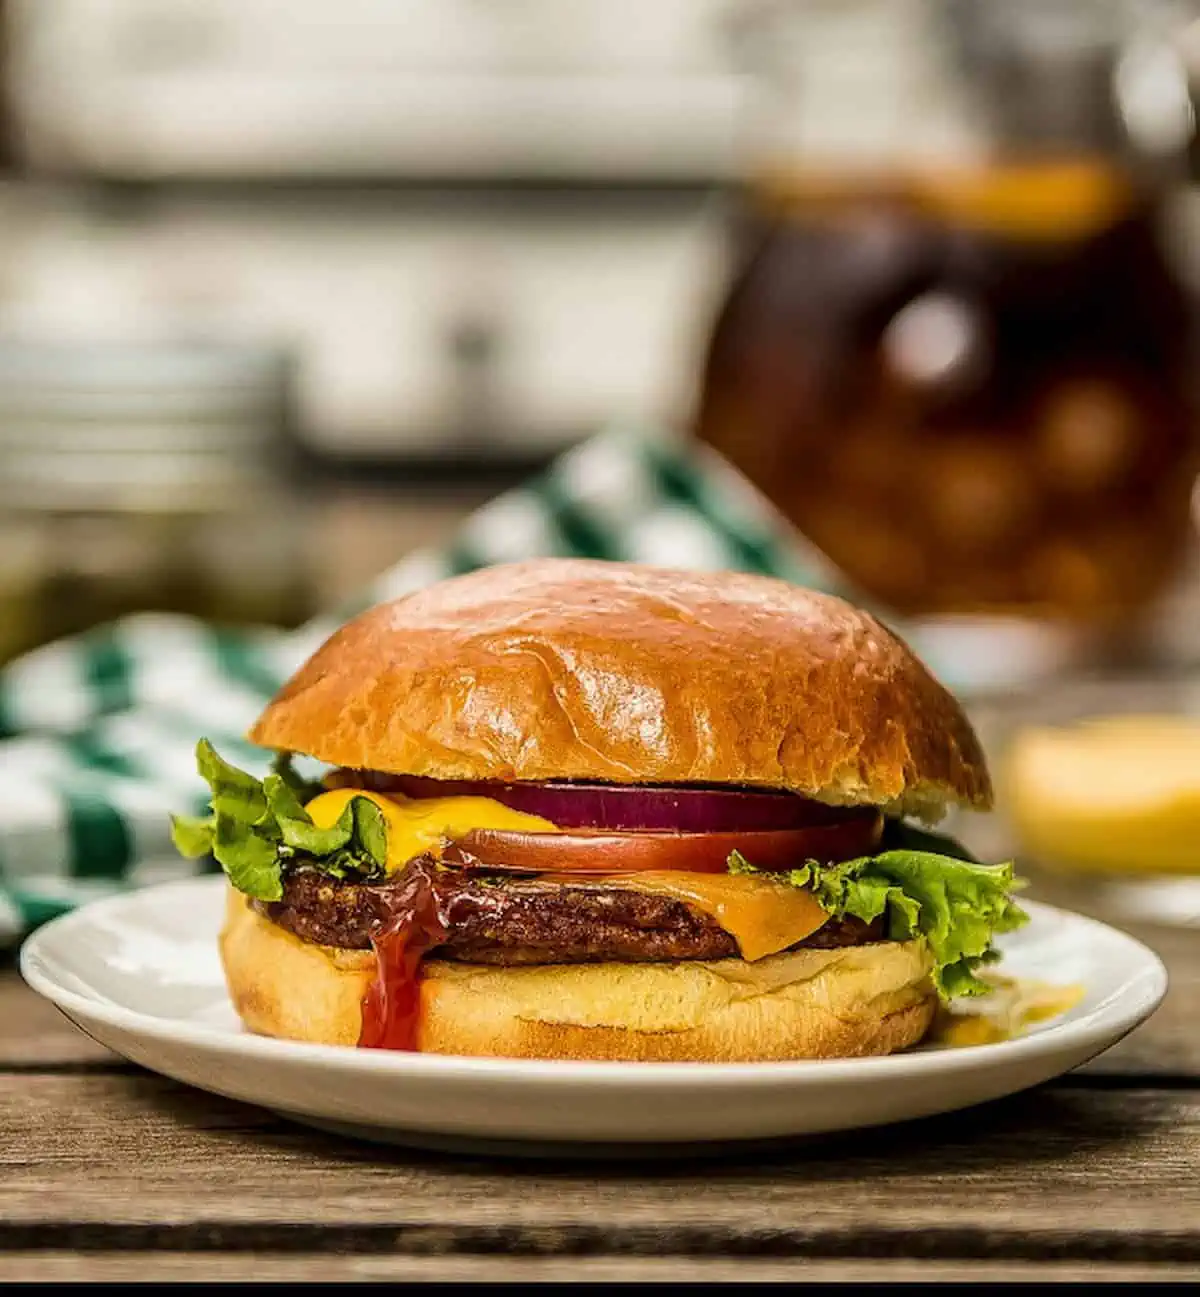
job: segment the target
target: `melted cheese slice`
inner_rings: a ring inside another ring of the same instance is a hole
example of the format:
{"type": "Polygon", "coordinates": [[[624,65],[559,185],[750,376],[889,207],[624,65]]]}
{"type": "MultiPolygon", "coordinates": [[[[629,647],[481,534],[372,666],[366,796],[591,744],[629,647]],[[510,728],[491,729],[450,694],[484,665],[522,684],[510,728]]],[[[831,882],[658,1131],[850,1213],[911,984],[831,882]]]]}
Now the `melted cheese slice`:
{"type": "MultiPolygon", "coordinates": [[[[811,893],[765,877],[667,871],[654,871],[615,876],[554,875],[554,881],[618,886],[624,890],[666,897],[682,902],[707,915],[733,936],[744,959],[754,961],[783,950],[817,931],[830,917],[811,893]]],[[[305,806],[314,823],[321,828],[333,826],[352,797],[364,796],[380,807],[387,825],[387,870],[392,873],[423,852],[438,852],[444,842],[476,829],[549,833],[561,831],[545,818],[514,811],[491,799],[476,797],[412,799],[353,788],[339,788],[320,794],[305,806]]]]}
{"type": "Polygon", "coordinates": [[[672,898],[683,902],[710,916],[736,940],[743,959],[754,961],[779,952],[811,935],[828,921],[829,915],[810,892],[764,877],[666,871],[614,876],[604,880],[610,885],[630,891],[672,898]]]}
{"type": "Polygon", "coordinates": [[[446,839],[453,839],[476,829],[549,833],[558,832],[557,826],[543,818],[512,810],[491,799],[479,797],[458,797],[410,799],[395,794],[387,795],[355,788],[342,788],[319,794],[305,808],[317,827],[325,828],[334,825],[351,798],[364,797],[378,805],[384,815],[387,827],[387,870],[391,872],[401,868],[414,857],[429,851],[438,852],[446,839]]]}

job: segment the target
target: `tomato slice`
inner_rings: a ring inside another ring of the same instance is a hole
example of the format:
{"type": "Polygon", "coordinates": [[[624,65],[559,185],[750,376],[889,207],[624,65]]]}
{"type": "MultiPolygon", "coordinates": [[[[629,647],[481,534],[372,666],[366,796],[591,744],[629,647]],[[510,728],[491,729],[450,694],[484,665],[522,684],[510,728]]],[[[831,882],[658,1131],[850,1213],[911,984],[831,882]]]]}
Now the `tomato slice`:
{"type": "Polygon", "coordinates": [[[608,874],[668,870],[708,873],[727,873],[729,855],[736,850],[753,866],[767,871],[797,868],[810,859],[828,863],[870,854],[880,841],[882,815],[870,819],[858,818],[841,823],[789,830],[704,833],[600,832],[532,833],[477,829],[458,839],[443,855],[443,864],[515,872],[583,874],[608,874]]]}

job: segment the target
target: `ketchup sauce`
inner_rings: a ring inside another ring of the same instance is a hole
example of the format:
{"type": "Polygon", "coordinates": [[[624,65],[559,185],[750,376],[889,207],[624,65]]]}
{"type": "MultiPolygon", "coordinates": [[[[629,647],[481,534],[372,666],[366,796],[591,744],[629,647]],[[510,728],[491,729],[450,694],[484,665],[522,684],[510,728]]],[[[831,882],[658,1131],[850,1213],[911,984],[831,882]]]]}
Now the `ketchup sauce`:
{"type": "Polygon", "coordinates": [[[409,864],[395,886],[386,890],[387,917],[372,939],[378,969],[364,996],[358,1047],[409,1051],[418,1050],[421,1003],[421,963],[427,954],[443,943],[466,907],[476,910],[487,904],[486,900],[446,892],[438,887],[432,857],[419,857],[409,864]]]}
{"type": "Polygon", "coordinates": [[[424,876],[418,873],[402,890],[403,895],[397,899],[393,915],[372,940],[377,960],[377,972],[367,991],[362,1004],[362,1024],[358,1047],[400,1050],[416,1050],[421,1000],[420,965],[427,952],[442,942],[449,930],[436,893],[424,876]]]}

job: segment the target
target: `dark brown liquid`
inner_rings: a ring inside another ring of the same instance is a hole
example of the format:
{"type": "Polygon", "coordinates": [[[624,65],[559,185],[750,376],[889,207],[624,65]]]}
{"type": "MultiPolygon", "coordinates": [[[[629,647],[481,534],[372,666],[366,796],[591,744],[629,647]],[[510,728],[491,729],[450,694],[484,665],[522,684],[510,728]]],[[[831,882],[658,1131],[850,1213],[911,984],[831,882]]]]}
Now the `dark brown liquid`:
{"type": "Polygon", "coordinates": [[[742,223],[744,258],[713,330],[695,431],[743,470],[858,587],[901,611],[1036,610],[1087,618],[1119,615],[1149,599],[1173,573],[1185,546],[1195,447],[1193,405],[1186,381],[1189,312],[1158,245],[1154,209],[1111,173],[1081,165],[874,184],[765,184],[749,198],[742,223]]]}

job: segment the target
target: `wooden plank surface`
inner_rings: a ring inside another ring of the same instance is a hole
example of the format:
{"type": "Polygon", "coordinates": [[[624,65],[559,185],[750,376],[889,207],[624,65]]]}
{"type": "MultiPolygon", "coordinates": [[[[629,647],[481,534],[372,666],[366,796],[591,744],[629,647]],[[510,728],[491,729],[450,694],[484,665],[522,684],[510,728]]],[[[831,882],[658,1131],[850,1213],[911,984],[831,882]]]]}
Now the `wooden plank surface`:
{"type": "Polygon", "coordinates": [[[0,1071],[16,1068],[59,1067],[67,1065],[109,1063],[114,1064],[120,1061],[109,1050],[92,1040],[57,1010],[55,1006],[34,993],[25,985],[13,967],[0,968],[0,1071]]]}
{"type": "Polygon", "coordinates": [[[0,1249],[147,1249],[187,1251],[219,1244],[231,1250],[434,1254],[867,1257],[1200,1263],[1200,1091],[1076,1086],[1049,1087],[960,1114],[791,1148],[746,1149],[717,1158],[611,1164],[456,1158],[344,1142],[139,1072],[0,1076],[0,1249]]]}
{"type": "Polygon", "coordinates": [[[917,1261],[895,1258],[879,1261],[791,1259],[782,1260],[590,1257],[551,1258],[505,1257],[332,1256],[323,1252],[281,1256],[258,1253],[166,1252],[150,1255],[51,1251],[0,1254],[0,1282],[98,1282],[181,1281],[344,1282],[348,1281],[553,1283],[558,1282],[847,1282],[870,1283],[971,1281],[1132,1283],[1143,1282],[1196,1282],[1200,1269],[1193,1265],[1054,1262],[989,1263],[984,1270],[978,1263],[917,1261]]]}

